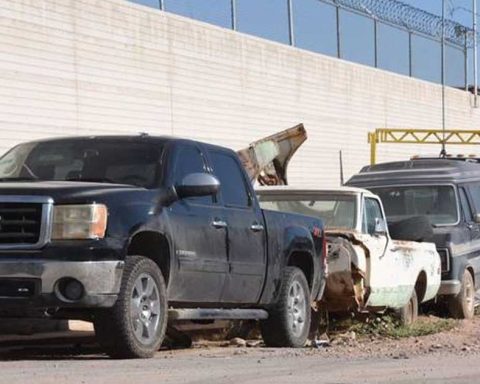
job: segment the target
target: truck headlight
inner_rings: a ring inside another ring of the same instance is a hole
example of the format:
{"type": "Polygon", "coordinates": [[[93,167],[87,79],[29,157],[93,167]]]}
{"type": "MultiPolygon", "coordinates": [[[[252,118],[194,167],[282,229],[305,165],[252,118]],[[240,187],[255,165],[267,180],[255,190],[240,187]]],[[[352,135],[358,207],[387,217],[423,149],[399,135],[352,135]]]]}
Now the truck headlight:
{"type": "Polygon", "coordinates": [[[87,205],[55,205],[53,211],[53,218],[52,239],[56,240],[65,239],[96,239],[103,238],[105,234],[107,222],[107,206],[100,204],[89,204],[87,205]]]}

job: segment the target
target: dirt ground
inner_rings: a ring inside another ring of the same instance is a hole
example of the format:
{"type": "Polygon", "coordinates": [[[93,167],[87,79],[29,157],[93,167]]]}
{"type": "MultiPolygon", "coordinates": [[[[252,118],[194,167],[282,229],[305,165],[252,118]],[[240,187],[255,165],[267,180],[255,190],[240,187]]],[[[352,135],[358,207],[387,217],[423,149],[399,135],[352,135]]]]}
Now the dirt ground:
{"type": "Polygon", "coordinates": [[[274,349],[262,347],[258,340],[246,340],[248,346],[241,347],[225,342],[197,342],[189,349],[159,351],[154,359],[121,361],[108,359],[97,347],[88,326],[59,340],[29,339],[25,336],[21,341],[0,340],[0,383],[19,383],[32,382],[36,384],[49,383],[114,383],[118,384],[145,381],[169,383],[301,383],[480,383],[480,316],[472,321],[459,321],[454,329],[432,335],[394,340],[359,335],[348,332],[336,335],[328,347],[295,349],[274,349]]]}

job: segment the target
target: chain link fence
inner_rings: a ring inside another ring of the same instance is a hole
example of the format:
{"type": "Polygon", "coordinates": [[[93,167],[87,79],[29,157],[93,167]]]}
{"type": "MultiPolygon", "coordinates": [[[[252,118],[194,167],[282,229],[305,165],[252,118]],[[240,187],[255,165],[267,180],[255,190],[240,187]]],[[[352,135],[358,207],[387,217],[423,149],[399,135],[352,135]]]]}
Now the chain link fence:
{"type": "Polygon", "coordinates": [[[396,0],[203,0],[130,0],[132,1],[242,32],[358,63],[433,82],[440,83],[442,78],[442,30],[444,31],[445,67],[445,83],[450,86],[462,89],[468,89],[469,69],[469,52],[472,45],[472,30],[452,20],[445,20],[442,29],[442,18],[396,0]]]}

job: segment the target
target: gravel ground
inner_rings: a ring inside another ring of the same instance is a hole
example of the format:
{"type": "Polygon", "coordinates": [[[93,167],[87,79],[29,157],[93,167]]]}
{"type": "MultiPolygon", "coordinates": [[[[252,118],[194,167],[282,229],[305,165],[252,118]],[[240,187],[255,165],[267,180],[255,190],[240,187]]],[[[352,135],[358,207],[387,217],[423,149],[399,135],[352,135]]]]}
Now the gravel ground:
{"type": "MultiPolygon", "coordinates": [[[[166,383],[277,383],[307,382],[322,383],[475,383],[480,381],[480,317],[470,321],[460,321],[455,329],[433,335],[393,340],[355,336],[347,333],[332,340],[331,347],[295,349],[273,349],[261,347],[239,347],[223,342],[197,342],[192,349],[161,351],[153,359],[121,361],[107,359],[91,341],[91,333],[85,332],[90,338],[77,338],[74,345],[52,345],[38,340],[29,345],[0,347],[0,383],[23,383],[33,381],[37,384],[46,383],[130,383],[136,381],[150,381],[166,383]]],[[[259,345],[258,341],[247,341],[249,345],[259,345]]]]}

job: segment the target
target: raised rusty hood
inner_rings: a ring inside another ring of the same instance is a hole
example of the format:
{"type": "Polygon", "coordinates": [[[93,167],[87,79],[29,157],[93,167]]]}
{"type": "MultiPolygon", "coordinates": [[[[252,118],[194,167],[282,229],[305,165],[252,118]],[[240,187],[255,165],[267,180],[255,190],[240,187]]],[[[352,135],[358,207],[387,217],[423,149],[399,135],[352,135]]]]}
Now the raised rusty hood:
{"type": "Polygon", "coordinates": [[[256,180],[261,185],[287,185],[287,170],[288,164],[292,156],[307,138],[306,131],[303,124],[299,124],[294,127],[261,139],[251,143],[248,147],[237,152],[248,175],[253,184],[256,180]]]}

